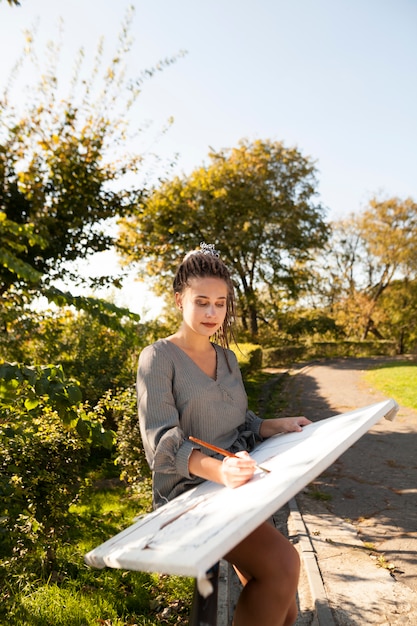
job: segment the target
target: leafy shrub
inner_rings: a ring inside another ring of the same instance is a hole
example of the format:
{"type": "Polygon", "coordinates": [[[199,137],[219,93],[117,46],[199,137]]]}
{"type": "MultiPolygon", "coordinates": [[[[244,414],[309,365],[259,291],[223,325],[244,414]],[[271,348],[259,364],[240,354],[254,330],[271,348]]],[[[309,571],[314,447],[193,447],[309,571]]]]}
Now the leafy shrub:
{"type": "Polygon", "coordinates": [[[289,364],[296,361],[302,361],[306,352],[304,346],[299,344],[290,344],[264,349],[264,367],[278,367],[289,364]]]}
{"type": "Polygon", "coordinates": [[[299,362],[304,361],[321,358],[342,358],[353,357],[357,358],[384,355],[391,356],[396,353],[396,345],[394,341],[306,341],[295,344],[290,343],[280,346],[264,349],[263,353],[264,357],[264,365],[267,367],[278,367],[290,364],[297,361],[299,362]]]}
{"type": "Polygon", "coordinates": [[[73,502],[80,489],[83,466],[88,457],[91,445],[101,445],[111,449],[115,433],[105,431],[97,415],[82,406],[79,387],[75,382],[67,380],[61,366],[29,367],[17,364],[3,363],[0,367],[0,554],[4,557],[18,557],[24,555],[33,546],[41,547],[51,544],[64,527],[69,505],[73,502]]]}
{"type": "Polygon", "coordinates": [[[30,333],[26,333],[19,339],[24,345],[25,363],[60,363],[68,376],[77,380],[82,391],[84,401],[88,401],[93,407],[108,389],[115,389],[130,386],[134,381],[138,350],[143,341],[142,336],[146,332],[142,327],[130,320],[122,321],[116,329],[103,324],[91,314],[83,312],[74,313],[68,309],[58,314],[44,313],[30,333]]]}
{"type": "Polygon", "coordinates": [[[41,419],[36,419],[30,424],[0,427],[0,466],[1,470],[0,485],[0,555],[23,556],[28,548],[40,541],[51,542],[65,522],[69,506],[74,500],[80,488],[82,468],[88,456],[89,446],[76,432],[64,430],[58,416],[52,411],[45,411],[41,419]]]}
{"type": "Polygon", "coordinates": [[[261,369],[262,365],[262,358],[263,358],[261,346],[250,343],[239,343],[237,347],[234,350],[243,376],[261,369]]]}
{"type": "Polygon", "coordinates": [[[146,459],[141,437],[137,410],[136,391],[133,385],[126,389],[113,392],[109,390],[98,403],[97,408],[105,413],[115,425],[117,430],[117,440],[116,445],[117,455],[116,462],[119,466],[121,471],[120,478],[128,482],[134,490],[142,481],[149,478],[151,474],[146,459]]]}

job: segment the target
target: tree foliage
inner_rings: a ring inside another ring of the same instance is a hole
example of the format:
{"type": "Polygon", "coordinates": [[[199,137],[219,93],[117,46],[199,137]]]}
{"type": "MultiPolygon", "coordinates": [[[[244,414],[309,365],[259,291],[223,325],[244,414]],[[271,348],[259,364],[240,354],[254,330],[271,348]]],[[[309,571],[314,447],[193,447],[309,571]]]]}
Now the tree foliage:
{"type": "MultiPolygon", "coordinates": [[[[124,62],[131,49],[130,29],[132,14],[128,13],[123,24],[117,47],[109,64],[105,66],[103,41],[99,45],[93,69],[85,66],[84,52],[80,50],[72,82],[60,73],[59,45],[48,44],[46,66],[39,63],[33,33],[27,33],[26,49],[0,95],[0,323],[3,331],[0,337],[2,360],[0,366],[0,557],[21,556],[40,541],[47,545],[63,529],[70,504],[79,493],[87,461],[98,447],[105,448],[109,456],[116,434],[108,428],[111,401],[100,402],[101,396],[118,385],[131,385],[134,378],[133,350],[138,346],[137,328],[132,322],[140,318],[126,309],[91,297],[74,295],[56,287],[55,280],[83,282],[74,268],[74,261],[88,260],[92,254],[109,249],[113,245],[115,218],[130,212],[142,193],[142,188],[127,186],[125,176],[140,173],[143,160],[138,152],[129,153],[126,147],[130,138],[129,114],[139,95],[144,81],[174,61],[167,59],[133,79],[126,78],[124,62]],[[33,299],[41,294],[55,305],[55,316],[33,309],[33,299]],[[33,81],[23,89],[19,82],[19,69],[29,63],[33,81]],[[57,329],[67,305],[84,312],[83,317],[70,312],[61,337],[57,329]],[[71,371],[68,380],[61,363],[66,363],[71,371]]],[[[96,281],[86,279],[90,286],[119,282],[113,277],[101,277],[96,281]]],[[[134,135],[142,129],[134,127],[134,135]]]]}
{"type": "Polygon", "coordinates": [[[134,384],[138,353],[149,339],[146,327],[128,319],[119,320],[117,326],[107,324],[94,313],[76,312],[66,309],[58,312],[44,312],[36,321],[32,318],[30,327],[21,329],[19,334],[3,348],[9,360],[14,359],[28,363],[60,363],[69,377],[76,380],[82,390],[83,399],[93,407],[97,404],[103,394],[110,390],[129,387],[134,384]]]}
{"type": "Polygon", "coordinates": [[[386,332],[391,338],[393,329],[387,322],[388,309],[393,313],[393,308],[386,306],[395,291],[406,302],[412,302],[411,292],[417,276],[417,204],[410,198],[402,199],[395,197],[386,199],[373,198],[364,210],[333,224],[331,229],[332,235],[318,263],[316,273],[316,302],[323,304],[334,314],[339,324],[345,328],[347,335],[366,339],[370,332],[378,339],[386,338],[386,332]]]}
{"type": "Polygon", "coordinates": [[[133,217],[122,220],[119,247],[121,252],[129,262],[147,259],[142,272],[157,277],[159,288],[165,288],[176,264],[185,252],[198,246],[201,241],[214,243],[233,272],[239,297],[241,315],[244,322],[249,322],[252,333],[257,334],[259,313],[256,295],[259,285],[282,286],[292,292],[297,292],[306,278],[305,264],[312,250],[323,245],[327,234],[322,207],[313,201],[316,191],[316,171],[311,159],[302,155],[297,148],[286,148],[281,142],[259,141],[252,142],[242,141],[236,148],[210,153],[210,163],[194,171],[191,175],[165,182],[142,201],[133,217]]]}
{"type": "MultiPolygon", "coordinates": [[[[16,227],[12,234],[15,260],[28,265],[47,279],[64,276],[66,262],[88,257],[92,252],[108,249],[112,239],[105,229],[106,222],[120,211],[129,200],[125,192],[112,191],[108,186],[129,169],[137,169],[140,158],[136,157],[126,160],[118,168],[110,161],[105,161],[109,145],[120,140],[124,130],[120,128],[119,111],[115,109],[115,93],[121,86],[120,54],[128,39],[128,23],[124,23],[119,43],[120,48],[104,77],[102,94],[95,102],[91,82],[82,81],[83,52],[80,55],[72,85],[73,95],[64,96],[58,75],[59,47],[51,47],[49,63],[42,73],[35,51],[33,34],[27,34],[27,49],[17,66],[32,63],[35,67],[33,73],[39,75],[38,83],[30,86],[31,96],[26,99],[23,112],[19,103],[12,105],[14,76],[6,85],[0,103],[0,206],[7,237],[13,223],[16,227]]],[[[2,292],[8,290],[17,280],[25,277],[3,264],[2,278],[2,292]]],[[[97,75],[103,61],[99,53],[92,76],[97,75]]]]}
{"type": "Polygon", "coordinates": [[[395,340],[397,345],[398,354],[411,353],[417,352],[417,279],[410,281],[405,279],[403,280],[394,280],[381,296],[380,303],[380,309],[384,312],[384,316],[380,323],[381,332],[384,336],[389,337],[395,340]]]}
{"type": "MultiPolygon", "coordinates": [[[[71,80],[60,74],[60,44],[49,42],[45,60],[39,61],[34,33],[27,33],[25,48],[0,96],[0,293],[4,298],[3,303],[14,300],[14,311],[41,293],[51,301],[81,306],[92,304],[53,287],[57,279],[87,284],[94,287],[110,284],[120,287],[120,276],[101,276],[95,279],[74,272],[74,262],[88,260],[93,254],[110,249],[114,241],[116,218],[130,213],[143,193],[143,178],[139,187],[127,184],[126,175],[138,175],[143,169],[143,157],[137,150],[129,152],[127,147],[132,139],[137,139],[142,129],[136,124],[132,125],[130,114],[139,97],[144,81],[176,61],[179,55],[165,59],[135,77],[126,77],[125,62],[132,50],[131,27],[134,10],[129,10],[122,25],[117,45],[110,62],[106,62],[103,41],[99,43],[92,70],[87,64],[83,49],[79,51],[71,80]],[[27,97],[22,97],[22,89],[18,83],[21,68],[27,66],[34,78],[26,88],[27,97]]],[[[13,317],[9,309],[7,321],[13,317]]],[[[104,314],[105,307],[97,305],[104,314]]]]}

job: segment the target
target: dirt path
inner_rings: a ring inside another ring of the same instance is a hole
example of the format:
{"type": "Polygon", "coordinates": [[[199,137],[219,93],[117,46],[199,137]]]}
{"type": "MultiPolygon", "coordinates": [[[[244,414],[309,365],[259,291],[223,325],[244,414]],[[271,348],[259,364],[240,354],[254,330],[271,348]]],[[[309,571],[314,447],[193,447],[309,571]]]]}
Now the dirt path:
{"type": "MultiPolygon", "coordinates": [[[[417,412],[401,407],[394,422],[384,420],[374,427],[345,453],[314,482],[319,494],[325,494],[329,499],[318,503],[302,493],[298,499],[302,512],[308,515],[309,509],[316,511],[318,506],[323,511],[348,521],[354,525],[362,541],[375,547],[375,559],[382,558],[381,564],[392,564],[391,572],[394,578],[417,593],[417,412]]],[[[315,421],[387,399],[381,393],[369,387],[363,379],[363,372],[382,360],[389,359],[344,359],[314,363],[292,370],[287,386],[290,408],[285,414],[303,414],[315,421]]]]}

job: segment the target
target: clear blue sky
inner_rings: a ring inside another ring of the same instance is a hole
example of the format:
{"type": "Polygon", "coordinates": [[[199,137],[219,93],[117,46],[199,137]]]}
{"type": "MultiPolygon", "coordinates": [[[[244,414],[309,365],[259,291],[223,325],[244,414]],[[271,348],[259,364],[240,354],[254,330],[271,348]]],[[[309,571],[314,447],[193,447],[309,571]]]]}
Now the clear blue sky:
{"type": "Polygon", "coordinates": [[[21,7],[11,7],[3,0],[0,4],[0,87],[22,46],[24,28],[30,28],[39,17],[39,40],[56,37],[58,16],[64,20],[62,81],[69,80],[75,51],[82,45],[92,59],[100,35],[105,35],[105,46],[110,55],[114,49],[121,22],[129,5],[136,7],[133,25],[134,51],[127,70],[133,76],[164,58],[186,49],[187,55],[146,83],[135,112],[139,126],[149,119],[157,130],[172,115],[175,123],[153,148],[165,159],[178,152],[178,171],[189,172],[206,161],[209,148],[233,147],[241,138],[282,140],[288,146],[297,145],[303,154],[312,156],[318,167],[320,200],[329,209],[328,218],[339,218],[359,209],[375,194],[417,197],[417,0],[240,0],[134,0],[130,3],[119,0],[21,0],[21,7]]]}

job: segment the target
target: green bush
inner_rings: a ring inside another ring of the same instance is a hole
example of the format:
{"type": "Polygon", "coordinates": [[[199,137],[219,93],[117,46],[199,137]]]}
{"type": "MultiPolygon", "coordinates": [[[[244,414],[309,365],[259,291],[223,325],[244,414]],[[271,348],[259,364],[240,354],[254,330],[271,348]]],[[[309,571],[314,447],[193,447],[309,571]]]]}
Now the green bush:
{"type": "Polygon", "coordinates": [[[339,358],[356,357],[354,358],[377,356],[392,356],[396,354],[396,346],[395,341],[306,341],[295,344],[288,343],[283,345],[264,349],[263,352],[264,367],[278,367],[287,366],[295,362],[299,362],[325,358],[339,358]]]}
{"type": "Polygon", "coordinates": [[[234,349],[243,377],[262,368],[262,349],[260,345],[249,343],[239,343],[234,349]]]}
{"type": "Polygon", "coordinates": [[[32,424],[19,425],[14,427],[10,425],[0,427],[0,556],[21,557],[37,544],[50,544],[65,524],[69,506],[75,499],[80,489],[82,469],[88,457],[89,446],[76,432],[64,430],[58,416],[53,411],[45,412],[41,419],[33,420],[32,424]]]}
{"type": "Polygon", "coordinates": [[[45,313],[30,334],[24,334],[23,340],[25,347],[25,363],[60,363],[68,376],[77,380],[82,390],[83,399],[93,407],[107,390],[130,386],[134,381],[138,353],[142,339],[142,331],[139,325],[129,320],[123,323],[116,329],[104,325],[92,315],[84,312],[78,313],[63,310],[58,316],[45,313]]]}
{"type": "Polygon", "coordinates": [[[144,479],[150,478],[151,473],[145,457],[139,426],[135,385],[115,392],[108,391],[100,401],[98,405],[100,409],[105,411],[108,417],[110,414],[112,422],[115,423],[117,431],[116,450],[117,454],[116,461],[121,471],[120,478],[128,483],[134,489],[139,486],[144,479]]]}
{"type": "Polygon", "coordinates": [[[287,344],[286,345],[264,349],[263,354],[263,359],[264,367],[279,367],[286,366],[297,361],[302,361],[305,356],[305,347],[301,345],[287,344]]]}
{"type": "Polygon", "coordinates": [[[79,387],[74,381],[67,380],[60,366],[30,367],[18,364],[2,363],[0,368],[0,556],[5,559],[23,557],[31,547],[35,550],[51,546],[64,528],[69,507],[80,491],[83,469],[93,445],[111,448],[115,434],[104,430],[98,415],[82,405],[79,387]]]}

